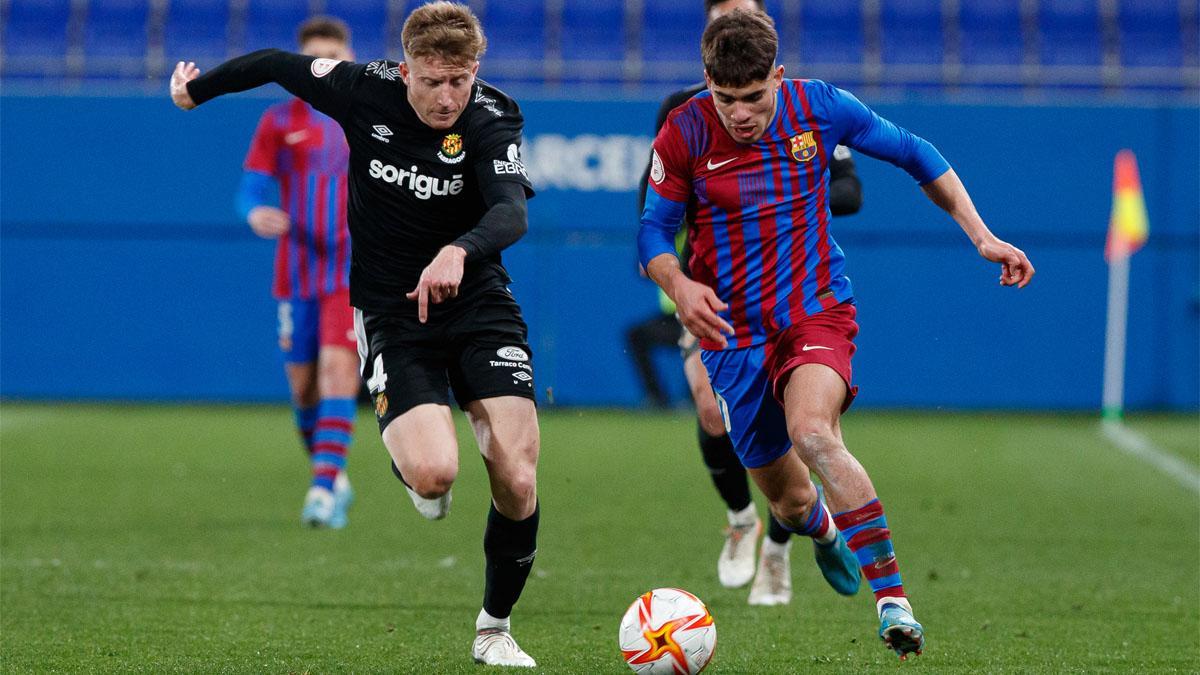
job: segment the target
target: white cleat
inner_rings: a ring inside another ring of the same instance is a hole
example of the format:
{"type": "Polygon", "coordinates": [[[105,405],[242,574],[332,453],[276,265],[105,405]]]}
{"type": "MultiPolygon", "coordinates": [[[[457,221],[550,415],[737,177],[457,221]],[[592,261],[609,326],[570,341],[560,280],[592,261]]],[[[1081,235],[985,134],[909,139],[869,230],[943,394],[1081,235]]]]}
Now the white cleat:
{"type": "Polygon", "coordinates": [[[427,499],[422,497],[411,488],[406,485],[404,486],[418,512],[427,519],[432,520],[439,520],[444,518],[448,515],[452,499],[450,491],[438,498],[434,499],[427,499]]]}
{"type": "Polygon", "coordinates": [[[726,588],[738,588],[746,585],[754,577],[755,567],[755,546],[762,529],[762,524],[751,504],[747,509],[739,513],[729,512],[729,525],[725,531],[725,541],[721,551],[717,566],[719,582],[726,588]]]}
{"type": "Polygon", "coordinates": [[[518,667],[536,667],[536,662],[518,646],[510,632],[499,628],[489,628],[478,631],[472,647],[472,655],[475,662],[480,664],[497,666],[518,667]]]}
{"type": "Polygon", "coordinates": [[[318,528],[328,527],[334,514],[335,500],[333,493],[321,487],[313,486],[307,492],[302,510],[301,519],[302,524],[309,527],[318,528]]]}
{"type": "Polygon", "coordinates": [[[774,542],[768,538],[764,538],[760,554],[758,568],[748,598],[748,604],[756,606],[774,606],[790,604],[792,596],[792,587],[790,569],[790,541],[781,545],[774,542]]]}

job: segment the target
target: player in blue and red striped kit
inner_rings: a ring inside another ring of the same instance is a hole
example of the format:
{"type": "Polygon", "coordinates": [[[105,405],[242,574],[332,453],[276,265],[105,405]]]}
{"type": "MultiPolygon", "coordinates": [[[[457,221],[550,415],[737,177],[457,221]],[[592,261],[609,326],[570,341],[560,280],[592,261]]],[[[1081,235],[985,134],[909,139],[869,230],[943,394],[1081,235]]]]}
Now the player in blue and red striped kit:
{"type": "Polygon", "coordinates": [[[650,277],[675,301],[683,325],[701,340],[702,358],[738,456],[769,501],[775,518],[796,533],[812,537],[818,566],[838,593],[855,594],[862,570],[875,596],[882,641],[904,658],[923,649],[924,633],[905,594],[884,511],[867,473],[844,445],[839,419],[855,397],[850,365],[856,331],[854,298],[843,254],[829,231],[828,166],[838,143],[901,167],[916,179],[929,198],[956,220],[985,259],[1001,264],[1001,284],[1024,287],[1035,272],[1024,252],[995,237],[980,218],[959,178],[932,145],[876,115],[849,93],[820,81],[783,79],[783,68],[775,64],[778,40],[772,20],[763,12],[739,10],[713,21],[703,33],[702,53],[708,89],[673,111],[654,143],[649,191],[639,233],[639,256],[650,277]],[[692,198],[690,278],[680,270],[672,239],[692,198]],[[823,493],[810,481],[809,466],[821,478],[823,493]]]}
{"type": "MultiPolygon", "coordinates": [[[[297,97],[270,107],[261,117],[244,164],[245,171],[237,200],[240,213],[260,237],[278,238],[272,294],[278,302],[278,336],[294,405],[296,423],[311,460],[312,479],[301,514],[302,523],[314,527],[344,528],[353,494],[345,470],[347,452],[353,430],[360,379],[348,285],[350,250],[346,203],[349,150],[341,126],[297,97]]],[[[299,44],[304,55],[352,61],[349,31],[343,22],[329,17],[313,17],[299,28],[299,44]]]]}

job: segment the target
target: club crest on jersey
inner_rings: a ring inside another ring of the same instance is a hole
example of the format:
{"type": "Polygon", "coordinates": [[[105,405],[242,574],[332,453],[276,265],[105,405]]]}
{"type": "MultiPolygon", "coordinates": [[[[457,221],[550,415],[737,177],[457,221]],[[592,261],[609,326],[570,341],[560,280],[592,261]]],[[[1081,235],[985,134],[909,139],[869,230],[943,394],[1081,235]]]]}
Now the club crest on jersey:
{"type": "Polygon", "coordinates": [[[790,139],[790,152],[792,157],[798,162],[807,162],[814,158],[817,153],[817,144],[815,140],[813,131],[807,131],[795,136],[790,139]]]}
{"type": "Polygon", "coordinates": [[[387,413],[388,407],[388,400],[385,393],[381,392],[375,397],[375,410],[377,417],[382,418],[387,413]]]}
{"type": "Polygon", "coordinates": [[[436,154],[442,162],[449,164],[456,164],[462,161],[465,157],[463,150],[463,140],[461,134],[448,134],[443,138],[440,151],[436,154]]]}

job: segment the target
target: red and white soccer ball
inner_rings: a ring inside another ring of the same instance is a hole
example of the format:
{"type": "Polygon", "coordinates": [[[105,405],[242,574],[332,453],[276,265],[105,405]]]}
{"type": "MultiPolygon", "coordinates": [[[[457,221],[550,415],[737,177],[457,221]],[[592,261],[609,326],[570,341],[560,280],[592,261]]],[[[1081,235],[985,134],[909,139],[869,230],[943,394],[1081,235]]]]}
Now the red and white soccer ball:
{"type": "Polygon", "coordinates": [[[671,588],[659,588],[641,595],[629,608],[622,619],[619,632],[619,642],[623,657],[635,673],[646,674],[693,675],[701,672],[710,663],[716,644],[716,627],[712,616],[702,601],[687,591],[671,588]]]}

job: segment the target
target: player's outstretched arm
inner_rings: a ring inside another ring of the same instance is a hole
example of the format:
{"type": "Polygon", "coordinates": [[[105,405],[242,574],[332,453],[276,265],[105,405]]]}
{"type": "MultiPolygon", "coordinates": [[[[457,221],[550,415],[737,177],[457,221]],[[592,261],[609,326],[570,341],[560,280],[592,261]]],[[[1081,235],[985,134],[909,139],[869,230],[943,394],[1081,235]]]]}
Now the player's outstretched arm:
{"type": "Polygon", "coordinates": [[[186,110],[193,108],[221,95],[247,90],[273,82],[278,83],[294,95],[313,105],[316,109],[340,121],[350,107],[350,94],[364,66],[286,52],[276,49],[265,49],[234,58],[201,75],[194,63],[178,63],[171,77],[171,96],[176,105],[186,110]]]}
{"type": "Polygon", "coordinates": [[[949,169],[938,178],[922,186],[925,193],[934,203],[951,215],[969,237],[981,256],[990,261],[1001,264],[1000,284],[1007,286],[1016,286],[1021,289],[1031,281],[1035,270],[1025,253],[1018,248],[997,238],[983,222],[963,184],[953,169],[949,169]]]}

